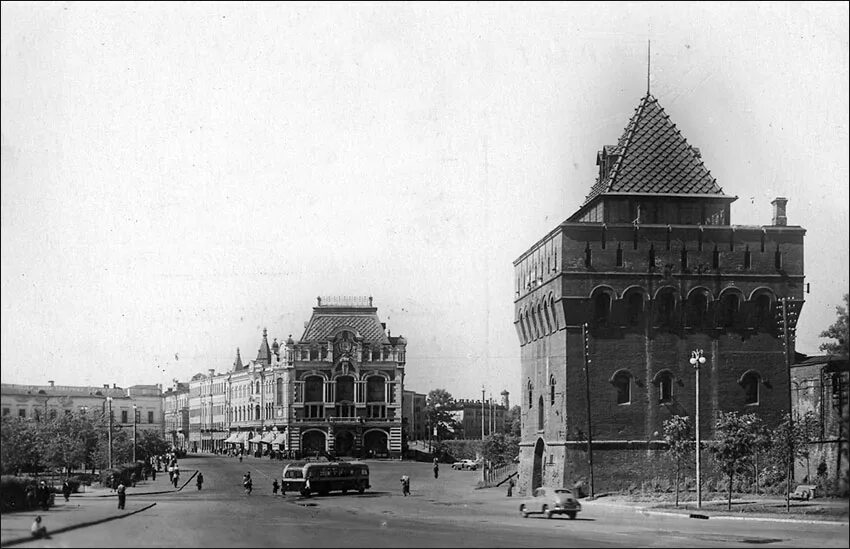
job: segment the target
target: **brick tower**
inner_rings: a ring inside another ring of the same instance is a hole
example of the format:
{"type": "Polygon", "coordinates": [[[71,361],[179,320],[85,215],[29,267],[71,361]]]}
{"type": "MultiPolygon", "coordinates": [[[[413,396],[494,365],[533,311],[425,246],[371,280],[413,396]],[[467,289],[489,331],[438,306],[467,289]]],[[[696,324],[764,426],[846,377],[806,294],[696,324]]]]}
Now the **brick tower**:
{"type": "Polygon", "coordinates": [[[515,324],[521,348],[522,425],[520,490],[542,485],[568,486],[589,476],[587,434],[591,434],[595,490],[616,489],[656,477],[667,478],[670,465],[663,453],[663,422],[674,415],[695,415],[695,371],[688,359],[699,349],[707,361],[700,368],[700,426],[703,440],[712,439],[715,414],[721,411],[757,412],[768,424],[775,424],[789,408],[786,350],[776,322],[781,297],[795,300],[788,306],[798,313],[803,299],[803,227],[786,225],[785,198],[775,199],[772,225],[731,225],[730,205],[737,197],[726,194],[703,164],[699,149],[690,146],[651,93],[643,97],[616,146],[605,146],[597,153],[598,177],[581,207],[515,260],[515,324]]]}

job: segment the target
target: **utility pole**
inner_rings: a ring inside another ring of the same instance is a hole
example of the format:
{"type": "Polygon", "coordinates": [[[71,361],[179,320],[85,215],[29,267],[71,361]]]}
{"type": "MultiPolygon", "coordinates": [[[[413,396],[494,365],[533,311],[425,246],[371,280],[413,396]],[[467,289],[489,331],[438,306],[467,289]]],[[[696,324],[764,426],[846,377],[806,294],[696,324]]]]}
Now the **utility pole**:
{"type": "Polygon", "coordinates": [[[796,312],[793,308],[789,309],[789,298],[792,302],[794,298],[781,297],[782,311],[782,331],[785,363],[786,367],[788,388],[787,392],[788,398],[789,435],[788,439],[789,445],[787,470],[786,481],[786,512],[790,512],[790,487],[793,478],[794,456],[794,434],[793,426],[794,422],[792,406],[791,389],[791,368],[792,358],[791,353],[792,333],[795,329],[796,321],[796,312]]]}
{"type": "Polygon", "coordinates": [[[485,389],[482,384],[482,389],[481,412],[481,437],[483,442],[485,435],[485,407],[484,409],[485,401],[485,389]]]}
{"type": "Polygon", "coordinates": [[[582,333],[584,345],[584,363],[586,398],[587,432],[587,448],[589,472],[589,481],[590,498],[594,499],[594,483],[593,468],[592,445],[592,434],[591,411],[590,396],[589,365],[591,361],[589,355],[589,344],[588,323],[582,324],[582,333]]]}
{"type": "Polygon", "coordinates": [[[137,440],[136,436],[137,432],[137,405],[133,403],[133,437],[132,456],[132,460],[134,464],[136,461],[136,444],[137,440]]]}
{"type": "Polygon", "coordinates": [[[112,401],[112,397],[108,395],[106,399],[108,406],[108,463],[110,470],[112,467],[112,406],[111,408],[112,401]]]}

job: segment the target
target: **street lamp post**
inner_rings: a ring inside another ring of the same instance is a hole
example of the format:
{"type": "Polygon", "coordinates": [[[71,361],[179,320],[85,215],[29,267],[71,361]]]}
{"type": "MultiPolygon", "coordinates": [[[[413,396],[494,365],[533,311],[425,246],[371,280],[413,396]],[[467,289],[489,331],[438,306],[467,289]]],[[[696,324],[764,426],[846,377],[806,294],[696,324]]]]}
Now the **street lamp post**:
{"type": "Polygon", "coordinates": [[[697,506],[701,509],[701,463],[700,440],[699,410],[700,408],[700,387],[699,383],[700,377],[700,365],[706,362],[702,349],[692,351],[689,361],[695,370],[696,379],[695,422],[695,438],[696,472],[697,506]]]}
{"type": "Polygon", "coordinates": [[[108,463],[110,470],[112,467],[112,396],[107,396],[106,398],[108,406],[108,463]]]}
{"type": "Polygon", "coordinates": [[[136,449],[137,417],[137,405],[133,404],[133,437],[132,456],[132,460],[134,464],[136,461],[136,449]]]}

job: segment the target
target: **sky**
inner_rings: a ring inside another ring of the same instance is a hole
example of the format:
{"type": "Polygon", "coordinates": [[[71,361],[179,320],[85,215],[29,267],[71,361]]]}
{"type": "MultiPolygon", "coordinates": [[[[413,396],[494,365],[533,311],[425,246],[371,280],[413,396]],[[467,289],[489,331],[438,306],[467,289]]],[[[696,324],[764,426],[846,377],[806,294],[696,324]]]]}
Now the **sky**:
{"type": "Polygon", "coordinates": [[[797,350],[814,355],[848,287],[848,3],[227,3],[96,3],[2,2],[2,300],[1,376],[4,383],[92,385],[168,383],[211,369],[227,371],[239,346],[243,359],[255,358],[264,326],[272,338],[300,337],[319,295],[371,296],[390,332],[408,339],[405,387],[421,392],[443,387],[459,399],[520,392],[520,347],[513,325],[513,260],[578,208],[595,180],[597,149],[616,142],[646,90],[647,41],[652,39],[650,89],[728,195],[740,197],[731,207],[733,224],[771,224],[773,197],[788,197],[788,224],[805,226],[805,273],[811,286],[798,326],[797,350]]]}

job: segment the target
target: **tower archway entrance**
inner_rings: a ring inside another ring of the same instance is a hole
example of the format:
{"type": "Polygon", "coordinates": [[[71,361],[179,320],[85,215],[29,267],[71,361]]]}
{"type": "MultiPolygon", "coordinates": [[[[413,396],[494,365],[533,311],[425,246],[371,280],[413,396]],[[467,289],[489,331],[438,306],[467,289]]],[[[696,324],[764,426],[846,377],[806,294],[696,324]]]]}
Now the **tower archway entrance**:
{"type": "Polygon", "coordinates": [[[535,446],[532,476],[532,491],[543,485],[543,470],[544,448],[545,447],[543,439],[539,438],[535,446]]]}

